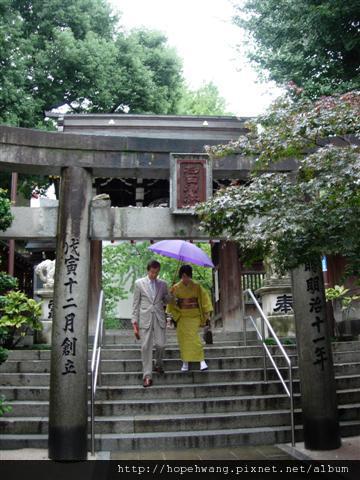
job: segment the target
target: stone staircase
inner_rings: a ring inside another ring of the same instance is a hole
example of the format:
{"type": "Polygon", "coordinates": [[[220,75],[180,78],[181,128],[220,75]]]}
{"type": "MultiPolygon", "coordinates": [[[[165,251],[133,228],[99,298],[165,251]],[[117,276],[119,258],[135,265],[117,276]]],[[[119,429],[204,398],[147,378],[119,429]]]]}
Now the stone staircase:
{"type": "MultiPolygon", "coordinates": [[[[214,332],[214,344],[205,347],[209,370],[201,373],[197,364],[192,365],[188,373],[179,372],[181,363],[174,333],[169,332],[165,358],[165,375],[153,375],[154,385],[146,390],[142,386],[142,380],[139,343],[135,344],[132,335],[124,333],[106,336],[106,343],[102,353],[102,386],[98,387],[96,406],[96,449],[104,451],[223,447],[227,446],[285,443],[291,440],[289,401],[275,372],[270,368],[267,383],[263,381],[263,363],[262,348],[253,341],[247,346],[243,344],[241,334],[214,332]]],[[[0,449],[31,448],[47,448],[50,352],[45,350],[19,350],[11,352],[7,361],[0,366],[0,395],[4,395],[14,409],[0,418],[0,449]]],[[[360,342],[341,342],[333,345],[336,380],[342,436],[360,435],[360,342]]],[[[297,365],[296,346],[287,346],[286,350],[291,357],[294,367],[294,394],[296,433],[297,442],[302,439],[301,410],[297,365]]],[[[276,347],[271,347],[285,377],[287,376],[287,368],[276,347]]]]}

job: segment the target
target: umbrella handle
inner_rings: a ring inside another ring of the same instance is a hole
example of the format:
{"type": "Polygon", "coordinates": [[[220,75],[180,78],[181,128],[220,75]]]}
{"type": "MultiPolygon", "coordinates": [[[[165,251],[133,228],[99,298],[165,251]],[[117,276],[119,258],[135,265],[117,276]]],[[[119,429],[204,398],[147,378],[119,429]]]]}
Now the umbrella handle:
{"type": "Polygon", "coordinates": [[[172,283],[172,287],[176,282],[176,278],[178,277],[178,273],[180,268],[180,264],[183,262],[180,260],[178,260],[178,262],[175,272],[172,283]]]}

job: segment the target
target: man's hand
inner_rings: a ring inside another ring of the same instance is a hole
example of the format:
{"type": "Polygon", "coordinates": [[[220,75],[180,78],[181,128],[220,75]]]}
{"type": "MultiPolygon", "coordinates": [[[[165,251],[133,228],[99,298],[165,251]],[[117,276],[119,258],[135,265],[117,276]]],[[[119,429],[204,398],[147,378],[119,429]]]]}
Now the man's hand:
{"type": "Polygon", "coordinates": [[[134,334],[136,339],[138,340],[140,339],[139,328],[138,324],[139,323],[135,322],[131,325],[133,325],[134,334]]]}

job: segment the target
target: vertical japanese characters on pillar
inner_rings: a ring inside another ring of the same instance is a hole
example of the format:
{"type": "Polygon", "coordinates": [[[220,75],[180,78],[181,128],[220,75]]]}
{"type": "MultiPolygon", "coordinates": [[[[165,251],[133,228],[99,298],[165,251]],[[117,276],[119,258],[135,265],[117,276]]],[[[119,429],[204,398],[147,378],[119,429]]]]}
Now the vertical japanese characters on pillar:
{"type": "Polygon", "coordinates": [[[326,351],[325,334],[324,328],[325,320],[325,306],[320,292],[321,284],[319,276],[319,270],[315,264],[308,262],[304,264],[305,272],[308,273],[306,281],[306,291],[310,293],[310,298],[308,306],[309,319],[312,329],[310,330],[311,334],[311,340],[313,348],[313,358],[314,356],[313,364],[319,367],[321,371],[324,371],[324,366],[328,359],[326,351]]]}
{"type": "Polygon", "coordinates": [[[76,344],[77,340],[76,333],[76,323],[77,307],[76,298],[79,293],[78,288],[78,283],[76,279],[76,272],[80,258],[79,243],[79,238],[72,238],[70,242],[71,243],[65,242],[64,249],[64,261],[66,280],[64,283],[66,293],[65,297],[65,301],[62,307],[64,313],[63,324],[64,337],[61,343],[62,355],[64,361],[62,375],[77,374],[76,365],[76,344]]]}

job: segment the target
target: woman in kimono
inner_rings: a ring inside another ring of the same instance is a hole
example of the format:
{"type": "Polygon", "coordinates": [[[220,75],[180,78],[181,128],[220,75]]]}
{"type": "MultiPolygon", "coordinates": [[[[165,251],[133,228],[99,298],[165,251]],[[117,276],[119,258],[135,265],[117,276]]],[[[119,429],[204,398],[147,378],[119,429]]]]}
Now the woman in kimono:
{"type": "Polygon", "coordinates": [[[167,313],[170,314],[177,325],[177,335],[182,363],[181,371],[188,371],[189,367],[189,362],[200,362],[200,371],[209,369],[204,358],[204,349],[199,334],[199,328],[205,325],[213,309],[210,298],[206,290],[198,283],[192,280],[192,267],[189,265],[182,265],[179,270],[179,275],[180,281],[172,287],[171,292],[173,295],[174,299],[167,307],[167,313]]]}

